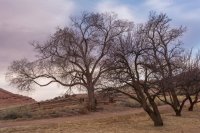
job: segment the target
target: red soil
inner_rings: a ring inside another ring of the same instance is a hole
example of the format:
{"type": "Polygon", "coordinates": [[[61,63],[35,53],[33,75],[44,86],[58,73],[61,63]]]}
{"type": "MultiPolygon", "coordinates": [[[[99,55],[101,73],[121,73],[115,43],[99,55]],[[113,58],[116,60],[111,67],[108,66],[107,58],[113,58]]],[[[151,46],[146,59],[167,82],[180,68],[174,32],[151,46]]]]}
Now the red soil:
{"type": "Polygon", "coordinates": [[[20,95],[18,94],[14,94],[10,92],[0,88],[0,108],[8,107],[9,106],[22,105],[36,102],[35,100],[29,97],[20,95]]]}

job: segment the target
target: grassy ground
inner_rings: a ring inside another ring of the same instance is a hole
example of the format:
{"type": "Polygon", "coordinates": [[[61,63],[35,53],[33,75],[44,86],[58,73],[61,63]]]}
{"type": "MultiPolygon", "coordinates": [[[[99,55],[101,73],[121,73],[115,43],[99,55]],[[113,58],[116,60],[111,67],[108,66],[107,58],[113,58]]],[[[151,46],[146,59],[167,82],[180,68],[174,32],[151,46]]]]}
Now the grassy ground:
{"type": "MultiPolygon", "coordinates": [[[[20,106],[15,106],[2,109],[0,109],[0,120],[14,120],[12,119],[21,120],[25,120],[42,119],[59,117],[74,116],[85,114],[89,113],[88,112],[85,106],[85,104],[80,104],[77,101],[73,103],[65,101],[60,101],[54,102],[56,101],[52,102],[49,102],[37,104],[37,103],[32,104],[28,105],[20,106]]],[[[114,106],[122,107],[136,108],[140,108],[141,106],[138,102],[132,99],[128,98],[124,98],[123,100],[119,100],[114,103],[114,106]]],[[[158,106],[163,105],[165,104],[158,99],[155,99],[155,101],[158,106]]],[[[98,107],[103,108],[105,111],[104,104],[98,104],[98,107]]],[[[181,100],[185,97],[179,96],[179,100],[181,100]]],[[[110,110],[112,110],[116,111],[116,110],[111,108],[110,110]]],[[[167,97],[168,99],[170,98],[168,97],[167,97]]]]}
{"type": "MultiPolygon", "coordinates": [[[[80,105],[68,105],[64,106],[66,103],[59,103],[41,104],[40,107],[34,105],[18,107],[14,107],[6,109],[0,112],[0,119],[4,120],[15,119],[7,121],[0,121],[0,133],[163,133],[171,132],[174,133],[186,133],[188,132],[193,133],[197,133],[200,129],[200,111],[200,106],[196,107],[195,111],[193,112],[184,111],[182,117],[176,117],[173,115],[173,111],[170,111],[170,108],[165,109],[161,111],[164,122],[164,127],[154,128],[152,122],[148,116],[142,110],[137,102],[131,99],[127,99],[124,101],[120,101],[110,105],[103,105],[104,111],[100,111],[99,113],[92,115],[80,110],[80,105]],[[62,117],[57,119],[43,119],[46,118],[54,118],[56,117],[62,117]],[[8,126],[4,126],[2,125],[8,122],[8,126]],[[61,118],[64,116],[69,116],[72,115],[71,117],[61,118]],[[84,116],[77,114],[82,114],[88,114],[84,116]],[[40,122],[45,120],[45,124],[40,122]],[[38,120],[34,121],[34,119],[42,119],[37,121],[38,120]],[[22,121],[20,124],[21,119],[26,121],[22,121]],[[126,111],[130,111],[127,114],[126,111]],[[91,119],[86,119],[89,117],[91,119]]],[[[156,98],[156,102],[159,106],[164,104],[156,98]]],[[[183,97],[179,97],[180,99],[183,97]]]]}
{"type": "Polygon", "coordinates": [[[74,121],[65,121],[58,123],[42,125],[25,125],[21,127],[12,127],[4,128],[0,129],[0,133],[198,133],[200,130],[200,108],[198,107],[192,112],[184,111],[182,117],[177,117],[173,115],[172,111],[168,110],[164,110],[162,111],[162,115],[164,122],[164,127],[154,127],[153,124],[147,115],[143,112],[125,114],[121,115],[111,116],[94,119],[85,119],[74,121]]]}

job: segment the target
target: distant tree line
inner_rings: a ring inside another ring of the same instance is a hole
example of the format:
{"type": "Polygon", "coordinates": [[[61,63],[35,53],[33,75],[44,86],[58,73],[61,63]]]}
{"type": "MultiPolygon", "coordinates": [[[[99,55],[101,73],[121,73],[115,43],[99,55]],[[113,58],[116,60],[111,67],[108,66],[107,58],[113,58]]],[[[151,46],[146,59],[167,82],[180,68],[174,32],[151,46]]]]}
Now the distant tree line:
{"type": "Polygon", "coordinates": [[[9,81],[12,85],[16,85],[18,89],[29,91],[33,89],[34,85],[47,86],[53,83],[57,83],[70,89],[79,87],[86,90],[88,95],[88,108],[91,112],[96,110],[95,97],[95,91],[99,88],[115,90],[139,102],[144,110],[149,116],[156,126],[162,126],[163,123],[158,106],[155,101],[156,98],[169,105],[174,111],[177,116],[181,116],[181,113],[186,101],[189,101],[190,106],[188,110],[192,111],[194,106],[198,101],[200,90],[200,54],[197,52],[196,57],[192,51],[184,50],[180,38],[187,29],[181,26],[173,28],[170,23],[171,21],[166,14],[160,13],[150,12],[149,18],[147,22],[140,24],[134,24],[133,22],[118,19],[117,15],[112,13],[92,13],[83,13],[81,16],[72,18],[70,26],[60,28],[44,43],[33,43],[34,48],[37,52],[37,60],[31,62],[26,59],[13,61],[9,67],[6,76],[9,81]],[[123,88],[123,86],[129,86],[129,89],[123,88]],[[180,95],[185,98],[180,99],[180,95]]]}

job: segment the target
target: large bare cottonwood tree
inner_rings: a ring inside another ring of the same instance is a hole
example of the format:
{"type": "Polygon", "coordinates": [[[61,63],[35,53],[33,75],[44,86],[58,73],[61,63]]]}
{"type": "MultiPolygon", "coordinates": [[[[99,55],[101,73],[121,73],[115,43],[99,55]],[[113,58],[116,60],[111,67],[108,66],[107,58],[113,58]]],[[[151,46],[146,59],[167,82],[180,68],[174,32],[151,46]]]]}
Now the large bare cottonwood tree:
{"type": "Polygon", "coordinates": [[[41,86],[46,86],[52,83],[58,83],[64,86],[72,88],[81,87],[87,90],[88,96],[88,110],[96,110],[95,101],[95,90],[101,83],[101,78],[103,74],[111,69],[107,63],[108,55],[107,55],[111,48],[114,44],[116,38],[122,34],[124,34],[129,28],[129,22],[120,20],[116,17],[118,15],[106,13],[105,14],[95,13],[83,13],[81,16],[72,18],[71,25],[67,27],[57,30],[54,35],[49,38],[45,43],[34,43],[33,45],[38,54],[38,60],[30,62],[26,59],[15,61],[10,66],[8,71],[7,76],[11,84],[16,85],[19,89],[24,90],[31,90],[34,84],[41,86]]]}

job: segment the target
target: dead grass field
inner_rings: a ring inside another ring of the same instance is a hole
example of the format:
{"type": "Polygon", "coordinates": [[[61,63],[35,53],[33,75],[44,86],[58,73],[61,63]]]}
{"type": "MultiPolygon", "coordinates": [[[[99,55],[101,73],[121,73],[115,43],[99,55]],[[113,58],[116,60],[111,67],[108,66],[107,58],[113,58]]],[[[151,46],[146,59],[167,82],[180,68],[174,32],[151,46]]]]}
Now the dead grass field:
{"type": "Polygon", "coordinates": [[[182,117],[178,117],[174,116],[172,111],[168,108],[161,108],[162,115],[164,122],[164,127],[154,127],[151,121],[147,115],[139,109],[137,109],[141,111],[128,111],[127,113],[119,112],[115,114],[114,113],[110,114],[108,113],[104,115],[101,112],[100,116],[98,113],[93,115],[94,116],[88,115],[86,116],[74,117],[74,119],[77,119],[72,121],[68,118],[64,118],[60,119],[60,122],[56,123],[41,124],[37,123],[35,125],[31,124],[25,124],[20,126],[6,127],[0,129],[0,133],[200,133],[200,108],[198,105],[193,112],[189,112],[184,110],[182,117]],[[90,119],[86,118],[90,116],[90,119]]]}

